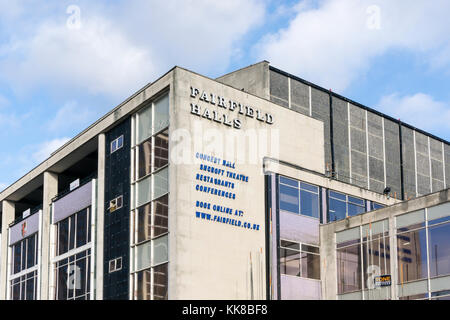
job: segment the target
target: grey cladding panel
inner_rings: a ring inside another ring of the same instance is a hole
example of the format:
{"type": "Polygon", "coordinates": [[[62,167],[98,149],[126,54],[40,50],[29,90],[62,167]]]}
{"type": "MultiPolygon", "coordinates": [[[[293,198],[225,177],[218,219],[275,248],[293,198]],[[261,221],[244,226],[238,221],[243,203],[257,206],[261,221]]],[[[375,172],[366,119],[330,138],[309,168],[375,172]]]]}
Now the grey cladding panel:
{"type": "Polygon", "coordinates": [[[291,108],[304,114],[309,115],[309,87],[306,85],[296,80],[292,79],[291,80],[291,108]]]}
{"type": "Polygon", "coordinates": [[[443,157],[442,154],[442,142],[439,141],[434,139],[430,138],[430,154],[431,158],[442,162],[443,157]]]}
{"type": "Polygon", "coordinates": [[[373,135],[375,135],[381,137],[383,136],[382,127],[382,118],[378,115],[375,114],[371,112],[368,112],[367,114],[367,118],[369,133],[373,135]]]}
{"type": "Polygon", "coordinates": [[[418,193],[421,195],[425,195],[431,193],[430,186],[430,180],[429,176],[424,176],[420,174],[418,174],[417,177],[418,193]]]}
{"type": "Polygon", "coordinates": [[[415,133],[416,145],[416,152],[421,153],[425,155],[427,155],[429,154],[428,149],[428,137],[423,134],[419,132],[417,132],[415,133]]]}
{"type": "Polygon", "coordinates": [[[338,180],[345,182],[349,182],[349,171],[349,152],[348,129],[348,115],[347,102],[337,98],[333,97],[332,103],[333,113],[333,135],[335,162],[335,169],[338,175],[338,180]]]}
{"type": "Polygon", "coordinates": [[[402,137],[403,155],[404,181],[404,185],[405,197],[407,198],[416,197],[415,172],[415,161],[414,146],[413,131],[406,127],[402,126],[402,137]]]}
{"type": "Polygon", "coordinates": [[[311,91],[312,113],[312,117],[323,122],[324,124],[325,153],[325,163],[331,163],[331,156],[330,133],[330,117],[329,94],[314,88],[312,88],[311,91]]]}
{"type": "Polygon", "coordinates": [[[84,185],[76,189],[70,193],[59,199],[53,203],[53,222],[51,223],[56,223],[75,213],[79,212],[81,210],[90,206],[92,202],[92,180],[84,185]]]}
{"type": "Polygon", "coordinates": [[[282,100],[288,103],[289,98],[288,85],[288,77],[273,71],[270,71],[270,92],[271,98],[274,97],[282,100]]]}
{"type": "MultiPolygon", "coordinates": [[[[380,160],[372,157],[369,157],[369,175],[371,179],[374,179],[379,181],[384,184],[384,170],[383,161],[380,160]]],[[[370,190],[371,188],[372,190],[372,184],[371,186],[370,190]]]]}
{"type": "Polygon", "coordinates": [[[366,136],[365,132],[357,129],[351,128],[351,144],[352,150],[355,150],[360,152],[366,154],[367,150],[366,141],[366,136]]]}
{"type": "Polygon", "coordinates": [[[351,126],[359,129],[364,131],[366,127],[365,112],[363,109],[350,104],[350,124],[351,126]]]}

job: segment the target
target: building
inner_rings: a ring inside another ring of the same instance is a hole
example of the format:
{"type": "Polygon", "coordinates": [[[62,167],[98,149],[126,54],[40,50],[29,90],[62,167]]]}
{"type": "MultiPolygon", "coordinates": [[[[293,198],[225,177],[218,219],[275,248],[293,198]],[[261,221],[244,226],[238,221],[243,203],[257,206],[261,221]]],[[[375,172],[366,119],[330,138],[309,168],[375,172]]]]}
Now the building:
{"type": "Polygon", "coordinates": [[[448,142],[273,67],[264,61],[213,80],[177,66],[146,86],[56,151],[46,160],[0,193],[1,208],[0,299],[277,299],[412,298],[450,289],[447,279],[450,244],[445,237],[429,238],[432,219],[449,217],[450,147],[448,142]],[[425,233],[403,235],[409,225],[405,222],[422,222],[425,233]],[[384,262],[367,266],[366,259],[380,258],[379,228],[383,234],[384,262]],[[415,245],[412,249],[400,240],[407,237],[415,245]],[[407,289],[425,284],[426,290],[407,289]],[[434,260],[426,258],[434,253],[440,256],[434,260]],[[361,247],[351,248],[357,239],[361,247]],[[403,250],[400,257],[395,248],[403,250]]]}

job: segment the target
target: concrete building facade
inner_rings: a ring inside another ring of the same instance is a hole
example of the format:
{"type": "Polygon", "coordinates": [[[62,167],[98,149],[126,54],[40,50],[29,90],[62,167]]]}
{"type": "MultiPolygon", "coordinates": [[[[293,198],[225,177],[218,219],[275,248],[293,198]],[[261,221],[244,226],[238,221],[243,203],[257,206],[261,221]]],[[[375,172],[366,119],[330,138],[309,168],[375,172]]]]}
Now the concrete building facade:
{"type": "MultiPolygon", "coordinates": [[[[47,299],[54,300],[119,299],[153,300],[162,299],[316,299],[365,298],[363,279],[359,288],[338,268],[341,242],[335,240],[346,236],[348,226],[355,228],[367,218],[377,226],[382,225],[393,235],[397,214],[409,212],[404,206],[417,207],[424,197],[439,198],[443,205],[448,201],[450,150],[447,142],[273,67],[264,61],[214,80],[178,67],[146,86],[56,151],[46,160],[0,193],[1,211],[0,299],[47,299]]],[[[388,269],[372,264],[368,271],[356,255],[346,254],[347,260],[361,268],[360,278],[393,275],[388,295],[371,292],[373,298],[398,298],[407,296],[390,289],[407,284],[420,271],[408,269],[399,279],[392,258],[388,269]]],[[[423,212],[433,211],[427,201],[423,212]]],[[[427,282],[433,278],[427,273],[427,282]]]]}

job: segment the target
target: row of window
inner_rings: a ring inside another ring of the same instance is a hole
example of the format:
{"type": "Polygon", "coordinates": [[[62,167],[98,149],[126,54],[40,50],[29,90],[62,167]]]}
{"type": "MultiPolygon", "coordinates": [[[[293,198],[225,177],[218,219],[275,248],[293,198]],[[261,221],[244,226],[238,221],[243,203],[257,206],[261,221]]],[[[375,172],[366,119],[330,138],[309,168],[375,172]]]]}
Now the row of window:
{"type": "Polygon", "coordinates": [[[414,299],[427,298],[436,299],[446,298],[444,293],[434,294],[428,283],[433,282],[436,277],[450,276],[450,230],[450,213],[448,204],[427,208],[427,213],[423,210],[401,215],[396,217],[396,234],[390,236],[395,238],[397,249],[394,253],[390,246],[388,229],[386,220],[360,228],[350,229],[336,234],[337,244],[337,269],[338,293],[342,294],[374,288],[372,274],[382,275],[393,273],[390,267],[391,259],[395,259],[396,265],[396,277],[401,289],[398,295],[403,299],[414,299]],[[421,287],[423,294],[417,295],[408,295],[408,285],[414,285],[416,293],[421,287]],[[343,236],[345,241],[339,241],[343,236]],[[378,229],[375,233],[374,228],[378,229]]]}
{"type": "MultiPolygon", "coordinates": [[[[316,186],[300,181],[280,176],[279,179],[279,206],[280,210],[311,217],[313,218],[320,219],[321,206],[320,195],[320,187],[316,186]]],[[[329,222],[337,221],[366,212],[366,201],[363,199],[344,194],[337,191],[327,190],[328,201],[327,220],[329,222]]],[[[370,202],[370,210],[376,210],[385,206],[374,202],[370,202]]]]}

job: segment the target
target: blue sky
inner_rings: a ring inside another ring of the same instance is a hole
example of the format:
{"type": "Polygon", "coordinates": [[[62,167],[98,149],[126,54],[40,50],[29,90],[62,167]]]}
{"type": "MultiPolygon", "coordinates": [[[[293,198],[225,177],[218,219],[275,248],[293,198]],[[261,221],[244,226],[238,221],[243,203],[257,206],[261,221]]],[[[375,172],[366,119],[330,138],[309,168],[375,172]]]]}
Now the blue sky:
{"type": "Polygon", "coordinates": [[[143,86],[177,65],[213,77],[267,59],[272,65],[310,81],[441,137],[450,141],[450,18],[450,2],[446,0],[425,1],[387,0],[289,0],[229,0],[225,1],[187,0],[68,1],[0,0],[0,138],[3,146],[0,150],[0,189],[6,187],[45,159],[51,152],[143,86]]]}

